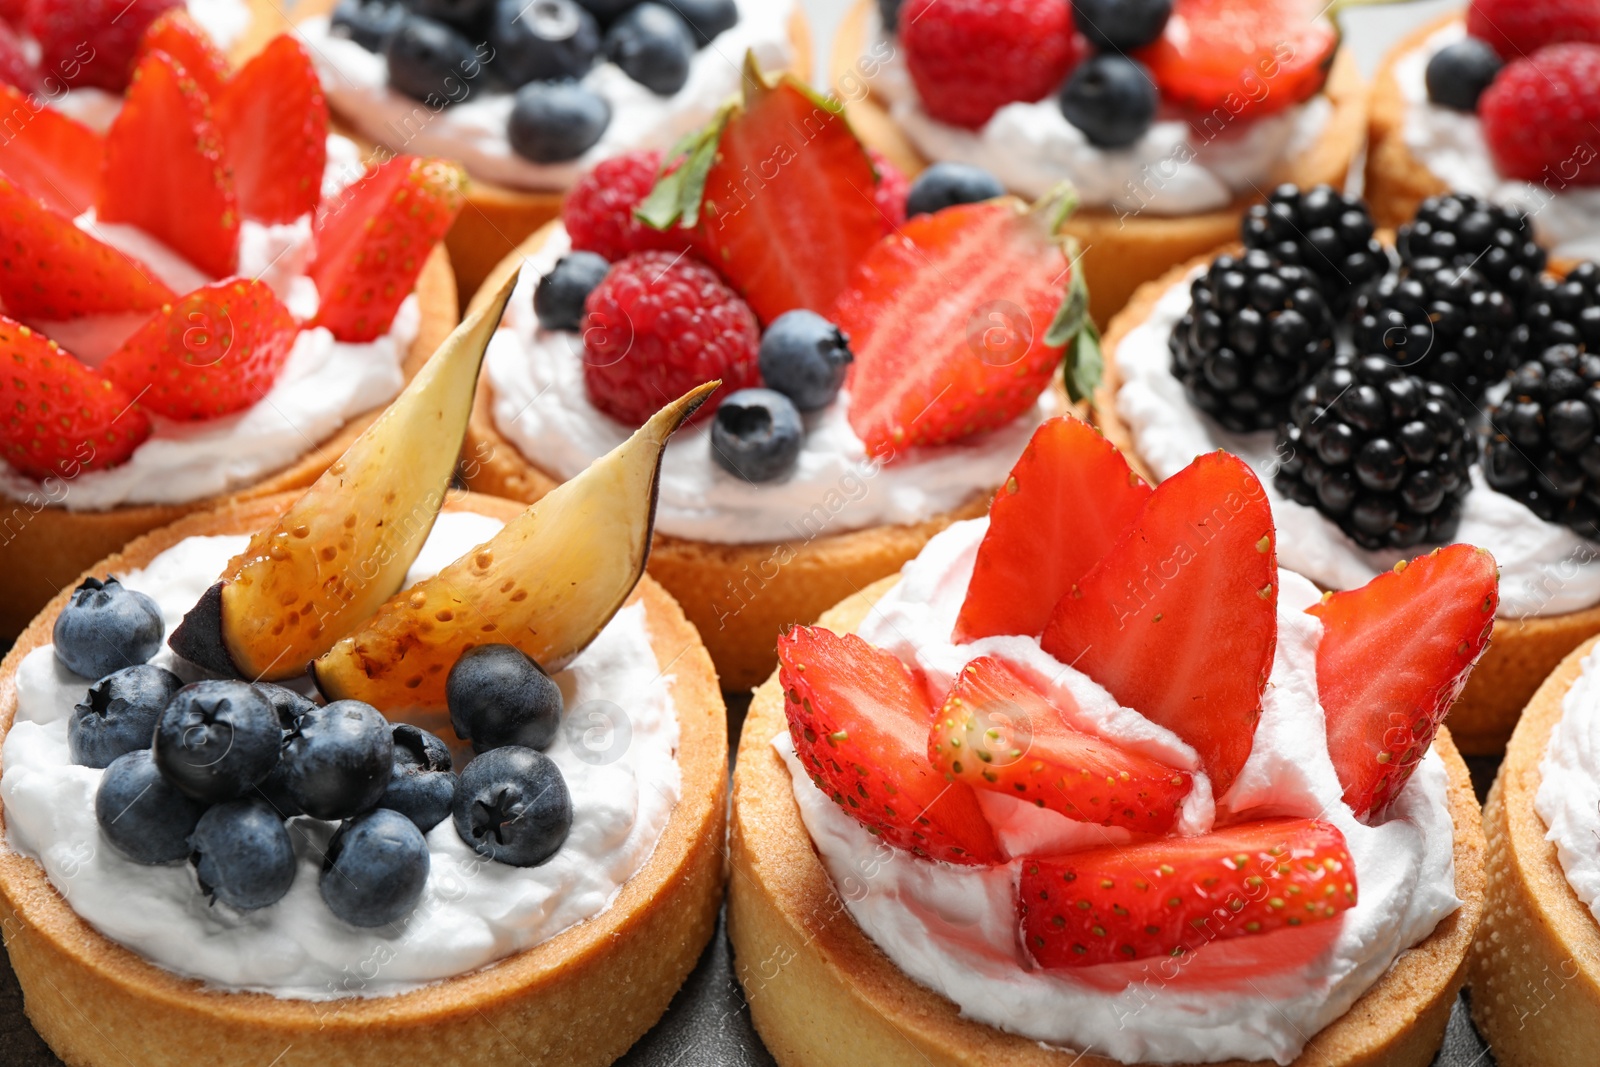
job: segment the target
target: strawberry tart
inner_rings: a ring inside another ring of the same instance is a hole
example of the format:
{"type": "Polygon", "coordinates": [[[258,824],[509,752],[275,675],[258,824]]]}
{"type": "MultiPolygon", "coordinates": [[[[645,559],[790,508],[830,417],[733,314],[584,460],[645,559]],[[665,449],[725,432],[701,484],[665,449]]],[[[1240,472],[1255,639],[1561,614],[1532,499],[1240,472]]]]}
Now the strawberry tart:
{"type": "Polygon", "coordinates": [[[282,35],[231,76],[211,42],[164,16],[150,27],[128,94],[103,134],[32,97],[0,85],[18,131],[0,147],[0,191],[4,244],[0,252],[0,325],[7,368],[0,392],[8,418],[0,425],[0,633],[10,635],[83,568],[139,534],[230,499],[270,494],[309,484],[399,390],[456,322],[456,295],[440,241],[462,204],[460,172],[452,164],[402,155],[365,171],[348,140],[327,134],[327,110],[309,56],[295,39],[282,35]]]}
{"type": "Polygon", "coordinates": [[[734,783],[729,927],[755,1024],[781,1065],[1025,1063],[1029,1065],[1251,1063],[1426,1065],[1433,1059],[1462,981],[1483,894],[1481,821],[1464,766],[1440,723],[1489,637],[1497,601],[1494,559],[1471,545],[1436,550],[1350,591],[1328,595],[1276,564],[1277,536],[1263,485],[1238,457],[1213,452],[1151,490],[1091,427],[1069,416],[1042,424],[986,518],[957,524],[935,537],[903,572],[779,639],[780,670],[757,693],[744,729],[734,783]]]}
{"type": "Polygon", "coordinates": [[[1529,215],[1539,238],[1558,259],[1600,259],[1600,148],[1596,148],[1594,126],[1600,119],[1600,4],[1590,0],[1472,0],[1462,14],[1447,16],[1417,30],[1389,53],[1376,79],[1371,107],[1366,192],[1379,225],[1397,226],[1411,218],[1426,198],[1452,191],[1469,194],[1529,215]]]}
{"type": "Polygon", "coordinates": [[[728,111],[669,158],[635,152],[602,163],[575,186],[559,222],[536,235],[500,271],[523,267],[523,281],[491,346],[463,471],[473,489],[532,501],[612,447],[665,398],[716,376],[725,388],[698,423],[666,449],[651,570],[700,629],[728,690],[749,689],[770,673],[778,631],[897,569],[950,521],[979,515],[1039,421],[1067,406],[1057,377],[1064,359],[1076,369],[1069,383],[1083,397],[1099,356],[1084,320],[1085,292],[1059,231],[1073,204],[1070,190],[1058,190],[1031,206],[1005,196],[952,205],[905,222],[907,186],[893,166],[870,157],[837,110],[787,75],[771,82],[752,64],[744,104],[728,111]]]}
{"type": "Polygon", "coordinates": [[[1305,0],[989,0],[857,0],[834,43],[832,81],[867,140],[912,174],[930,163],[988,168],[1011,191],[1033,198],[1062,180],[1077,186],[1085,204],[1068,228],[1082,243],[1096,320],[1104,324],[1142,282],[1229,239],[1246,207],[1280,182],[1342,184],[1362,143],[1367,89],[1323,2],[1305,0]]]}
{"type": "Polygon", "coordinates": [[[299,6],[299,32],[315,54],[329,100],[341,128],[382,150],[430,153],[461,162],[469,176],[466,206],[447,242],[463,295],[475,291],[494,265],[558,212],[565,192],[599,161],[633,149],[664,149],[711,118],[740,89],[741,65],[748,51],[772,69],[788,69],[809,78],[812,62],[807,24],[799,0],[401,0],[313,0],[299,6]]]}

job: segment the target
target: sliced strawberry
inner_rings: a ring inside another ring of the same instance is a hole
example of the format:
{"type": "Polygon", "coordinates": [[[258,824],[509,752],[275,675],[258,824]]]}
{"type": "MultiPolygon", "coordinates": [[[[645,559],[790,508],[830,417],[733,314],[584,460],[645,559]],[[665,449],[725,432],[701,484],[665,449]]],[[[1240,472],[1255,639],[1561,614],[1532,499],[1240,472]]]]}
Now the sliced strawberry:
{"type": "Polygon", "coordinates": [[[838,302],[831,317],[850,338],[856,359],[851,369],[849,422],[872,455],[891,460],[912,446],[945,444],[1006,424],[1035,404],[1062,360],[1064,349],[1045,342],[1068,287],[1071,269],[1057,230],[1064,214],[1053,197],[1030,210],[1008,197],[918,216],[871,247],[838,302]]]}
{"type": "Polygon", "coordinates": [[[182,6],[166,11],[145,30],[134,57],[135,68],[153,51],[163,51],[185,70],[211,101],[216,102],[229,76],[229,66],[226,58],[209,36],[182,6]]]}
{"type": "Polygon", "coordinates": [[[0,176],[0,302],[9,316],[37,321],[58,321],[89,315],[156,310],[174,294],[138,261],[88,235],[63,215],[53,212],[6,177],[0,176]]]}
{"type": "Polygon", "coordinates": [[[91,370],[43,335],[14,320],[0,316],[0,358],[5,366],[0,376],[0,458],[21,474],[37,479],[55,476],[71,479],[84,471],[105,469],[125,462],[151,432],[150,420],[133,402],[134,398],[119,386],[91,370]]]}
{"type": "Polygon", "coordinates": [[[369,341],[385,333],[404,298],[410,293],[429,253],[449,229],[464,202],[465,177],[458,165],[441,160],[401,155],[377,165],[339,198],[324,204],[315,223],[315,254],[307,272],[316,284],[322,301],[315,323],[328,328],[341,341],[369,341]]]}
{"type": "Polygon", "coordinates": [[[149,26],[164,12],[183,5],[183,0],[28,0],[26,29],[39,45],[42,67],[52,76],[70,85],[90,85],[118,94],[128,87],[140,41],[149,26]]]}
{"type": "Polygon", "coordinates": [[[292,315],[264,282],[235,278],[197,289],[181,297],[141,326],[102,366],[103,373],[138,398],[143,406],[174,419],[198,420],[215,418],[251,407],[272,387],[295,342],[299,329],[292,315]]]}
{"type": "Polygon", "coordinates": [[[1489,641],[1498,605],[1498,570],[1492,555],[1483,549],[1460,543],[1432,551],[1377,577],[1359,589],[1328,594],[1308,611],[1322,620],[1324,631],[1317,650],[1317,690],[1325,713],[1329,748],[1347,802],[1359,818],[1382,814],[1404,787],[1489,641]]]}
{"type": "Polygon", "coordinates": [[[154,51],[138,65],[121,110],[106,137],[104,176],[96,212],[101,221],[129,223],[145,230],[201,270],[216,278],[232,274],[237,267],[239,218],[233,182],[215,126],[211,120],[208,100],[193,80],[164,52],[154,51]]]}
{"type": "Polygon", "coordinates": [[[1043,649],[1101,684],[1120,702],[1170,730],[1196,749],[1212,781],[1213,794],[1221,798],[1248,758],[1276,643],[1277,577],[1274,524],[1265,493],[1252,469],[1235,456],[1217,451],[1200,457],[1157,488],[1134,525],[1058,604],[1042,638],[1043,649]]]}
{"type": "Polygon", "coordinates": [[[840,636],[819,627],[798,627],[779,638],[780,679],[785,695],[789,730],[800,759],[818,786],[864,827],[893,846],[923,856],[956,864],[979,865],[1001,862],[1001,854],[970,786],[948,782],[927,763],[927,744],[933,712],[921,684],[898,658],[850,634],[840,636]]]}
{"type": "MultiPolygon", "coordinates": [[[[1192,784],[1190,774],[1068,726],[1059,709],[999,658],[985,655],[965,665],[935,718],[928,741],[928,759],[948,780],[1009,795],[1076,820],[1158,834],[1171,830],[1192,784]]],[[[1058,694],[1052,700],[1071,699],[1058,694]]]]}
{"type": "Polygon", "coordinates": [[[269,223],[291,222],[316,210],[321,197],[329,119],[328,106],[310,56],[296,36],[278,35],[240,70],[217,98],[216,121],[233,168],[240,209],[245,217],[269,223]]]}
{"type": "Polygon", "coordinates": [[[1044,631],[1056,604],[1132,525],[1151,495],[1151,488],[1131,470],[1120,452],[1084,421],[1069,416],[1050,419],[1038,428],[989,508],[989,522],[952,638],[959,644],[998,634],[1038,635],[1044,631]]]}
{"type": "MultiPolygon", "coordinates": [[[[24,42],[10,25],[0,21],[0,84],[30,93],[39,91],[43,83],[43,74],[29,56],[24,42]]],[[[10,135],[12,127],[8,121],[6,133],[10,135]]]]}
{"type": "Polygon", "coordinates": [[[1018,892],[1018,907],[1025,946],[1040,967],[1073,968],[1158,956],[1185,957],[1211,941],[1255,935],[1332,920],[1356,904],[1358,893],[1355,868],[1343,836],[1334,825],[1317,820],[1279,818],[1235,825],[1205,835],[1090,849],[1057,857],[1024,859],[1018,892]]]}
{"type": "Polygon", "coordinates": [[[1177,0],[1161,38],[1133,54],[1147,65],[1164,101],[1199,112],[1220,112],[1220,122],[1255,118],[1283,111],[1312,97],[1322,89],[1339,43],[1338,30],[1325,14],[1329,6],[1321,0],[1177,0]]]}
{"type": "Polygon", "coordinates": [[[100,180],[103,145],[101,136],[85,125],[11,87],[0,84],[0,110],[4,111],[7,136],[0,140],[0,171],[52,210],[73,218],[93,207],[100,180]]]}

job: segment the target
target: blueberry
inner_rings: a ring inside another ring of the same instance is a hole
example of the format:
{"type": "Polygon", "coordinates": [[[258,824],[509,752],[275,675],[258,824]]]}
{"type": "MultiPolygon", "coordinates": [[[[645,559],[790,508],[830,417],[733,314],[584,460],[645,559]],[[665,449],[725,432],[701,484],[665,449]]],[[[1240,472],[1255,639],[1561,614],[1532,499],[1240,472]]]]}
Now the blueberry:
{"type": "Polygon", "coordinates": [[[252,910],[273,904],[287,893],[295,877],[296,858],[286,824],[266,803],[253,797],[215,805],[202,814],[189,839],[189,860],[196,870],[202,892],[213,901],[219,900],[240,910],[252,910]]]}
{"type": "Polygon", "coordinates": [[[380,52],[393,34],[405,19],[407,12],[403,4],[386,0],[340,0],[330,17],[330,35],[347,38],[371,52],[380,52]]]}
{"type": "Polygon", "coordinates": [[[288,782],[290,768],[282,758],[267,776],[256,785],[251,795],[267,803],[281,818],[288,819],[306,813],[291,793],[288,782]]]}
{"type": "Polygon", "coordinates": [[[280,725],[286,731],[292,729],[301,715],[317,706],[314,701],[287,687],[271,683],[254,683],[253,688],[271,703],[278,717],[280,725]]]}
{"type": "Polygon", "coordinates": [[[407,6],[417,15],[443,23],[468,32],[480,27],[489,15],[493,4],[493,0],[406,0],[407,6]]]}
{"type": "Polygon", "coordinates": [[[106,676],[89,688],[83,701],[77,704],[68,725],[69,748],[74,764],[103,769],[125,753],[149,748],[157,719],[167,704],[184,683],[168,670],[148,664],[137,664],[106,676]]]}
{"type": "Polygon", "coordinates": [[[1441,49],[1431,57],[1426,69],[1426,84],[1429,97],[1433,103],[1463,112],[1475,112],[1481,95],[1493,81],[1505,63],[1489,44],[1477,38],[1467,37],[1441,49]]]}
{"type": "Polygon", "coordinates": [[[103,837],[121,855],[139,864],[164,864],[184,859],[189,853],[188,839],[207,805],[185,795],[162,777],[147,747],[124,754],[112,762],[103,774],[95,799],[95,813],[103,837]]]}
{"type": "Polygon", "coordinates": [[[398,724],[393,729],[394,756],[387,790],[379,802],[379,807],[396,811],[407,816],[424,834],[450,815],[459,781],[453,770],[450,750],[440,738],[411,724],[398,724]]]}
{"type": "Polygon", "coordinates": [[[638,0],[578,0],[581,6],[593,14],[602,25],[608,25],[635,6],[638,0]]]}
{"type": "Polygon", "coordinates": [[[1160,36],[1172,12],[1173,0],[1072,0],[1074,20],[1079,32],[1097,48],[1112,51],[1129,51],[1153,42],[1160,36]]]}
{"type": "Polygon", "coordinates": [[[487,81],[484,59],[474,45],[457,30],[441,22],[412,15],[393,33],[384,46],[388,67],[390,86],[398,92],[439,107],[463,102],[487,81]]]}
{"type": "Polygon", "coordinates": [[[740,390],[727,397],[715,412],[710,435],[712,456],[722,468],[751,482],[771,481],[788,473],[797,461],[801,447],[803,430],[798,410],[789,398],[771,389],[754,388],[740,390]]]}
{"type": "Polygon", "coordinates": [[[698,47],[703,48],[719,35],[737,25],[740,17],[736,0],[673,0],[672,7],[689,26],[698,47]]]}
{"type": "Polygon", "coordinates": [[[115,578],[97,579],[89,576],[76,588],[55,623],[53,633],[54,651],[58,660],[70,670],[84,678],[99,679],[123,667],[146,662],[160,649],[164,626],[159,608],[150,596],[126,588],[115,578]]]}
{"type": "Polygon", "coordinates": [[[881,23],[884,29],[889,32],[894,32],[897,28],[900,8],[902,7],[904,0],[877,0],[877,4],[881,23]]]}
{"type": "Polygon", "coordinates": [[[1105,148],[1124,147],[1137,141],[1149,128],[1154,118],[1158,101],[1157,90],[1147,70],[1138,62],[1115,53],[1093,56],[1078,66],[1059,92],[1059,107],[1066,119],[1083,133],[1091,144],[1105,148]]]}
{"type": "Polygon", "coordinates": [[[552,163],[575,159],[597,143],[603,135],[611,120],[611,107],[604,98],[579,84],[568,82],[533,82],[521,87],[516,93],[508,125],[508,140],[515,153],[533,162],[552,163]]]}
{"type": "Polygon", "coordinates": [[[284,784],[289,797],[306,815],[325,820],[345,819],[375,806],[388,785],[393,757],[391,725],[374,707],[356,700],[341,700],[306,711],[284,742],[282,759],[286,765],[284,784]]]}
{"type": "Polygon", "coordinates": [[[385,926],[405,918],[414,910],[423,893],[430,870],[430,856],[423,832],[408,818],[397,811],[380,808],[356,816],[343,823],[331,839],[325,855],[319,885],[322,898],[334,915],[351,926],[366,928],[385,926]]]}
{"type": "Polygon", "coordinates": [[[463,771],[453,810],[453,822],[460,837],[481,855],[512,866],[529,867],[543,863],[558,851],[571,828],[572,811],[570,794],[557,765],[542,753],[526,747],[509,746],[488,751],[474,758],[463,771]]]}
{"type": "Polygon", "coordinates": [[[759,351],[760,374],[768,387],[788,397],[799,411],[817,411],[832,402],[842,385],[853,356],[846,337],[835,324],[812,311],[797,309],[782,314],[770,324],[762,338],[759,351]]]}
{"type": "Polygon", "coordinates": [[[576,251],[563,256],[548,273],[541,278],[535,290],[533,303],[541,327],[547,330],[579,331],[585,314],[585,302],[588,295],[604,279],[610,268],[608,261],[594,252],[576,251]]]}
{"type": "Polygon", "coordinates": [[[452,726],[460,739],[470,741],[476,753],[513,744],[542,750],[554,739],[563,712],[563,698],[559,687],[533,660],[511,645],[495,644],[473,648],[459,658],[447,677],[446,694],[452,726]]]}
{"type": "Polygon", "coordinates": [[[600,52],[601,34],[594,16],[570,0],[497,0],[488,40],[495,50],[494,63],[499,74],[512,85],[519,86],[532,81],[552,81],[580,78],[593,66],[600,52]]]}
{"type": "Polygon", "coordinates": [[[606,32],[604,43],[606,56],[634,80],[658,95],[666,96],[676,93],[687,81],[695,47],[694,34],[684,19],[667,6],[647,0],[623,14],[606,32]]]}
{"type": "Polygon", "coordinates": [[[153,741],[154,760],[168,780],[189,795],[213,803],[236,799],[265,778],[278,762],[282,735],[277,715],[271,703],[247,682],[227,680],[204,680],[180,688],[158,718],[153,741]]]}
{"type": "Polygon", "coordinates": [[[979,202],[1003,195],[1005,191],[998,179],[982,168],[962,163],[938,162],[923,170],[910,185],[907,201],[907,215],[931,214],[954,205],[979,202]]]}

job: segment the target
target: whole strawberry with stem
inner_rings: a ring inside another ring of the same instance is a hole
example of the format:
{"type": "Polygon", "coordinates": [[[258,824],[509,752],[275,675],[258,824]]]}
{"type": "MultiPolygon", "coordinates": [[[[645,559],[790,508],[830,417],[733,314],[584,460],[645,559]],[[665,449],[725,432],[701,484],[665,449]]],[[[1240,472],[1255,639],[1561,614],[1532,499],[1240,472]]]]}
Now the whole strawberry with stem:
{"type": "Polygon", "coordinates": [[[1479,108],[1485,139],[1497,169],[1505,176],[1530,181],[1552,182],[1554,187],[1600,185],[1600,153],[1594,146],[1600,119],[1600,43],[1554,44],[1508,64],[1480,99],[1479,108]]]}

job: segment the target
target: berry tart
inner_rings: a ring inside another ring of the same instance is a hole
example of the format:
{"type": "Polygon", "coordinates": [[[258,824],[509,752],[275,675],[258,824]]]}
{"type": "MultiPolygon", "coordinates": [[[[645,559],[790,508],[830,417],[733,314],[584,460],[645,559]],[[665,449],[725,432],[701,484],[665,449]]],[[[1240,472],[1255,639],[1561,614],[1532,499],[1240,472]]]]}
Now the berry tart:
{"type": "Polygon", "coordinates": [[[1246,458],[1265,482],[1283,540],[1282,563],[1327,589],[1351,589],[1425,547],[1463,540],[1491,551],[1500,565],[1502,604],[1496,639],[1455,710],[1452,729],[1464,752],[1501,752],[1523,706],[1550,670],[1600,625],[1600,482],[1589,484],[1600,447],[1600,321],[1595,310],[1600,272],[1592,263],[1559,278],[1544,272],[1546,257],[1524,216],[1459,193],[1427,200],[1389,248],[1378,241],[1366,205],[1325,188],[1285,188],[1247,215],[1240,246],[1181,267],[1143,289],[1107,332],[1107,373],[1095,410],[1104,431],[1155,481],[1169,476],[1203,453],[1222,448],[1246,458]]]}
{"type": "Polygon", "coordinates": [[[5,85],[0,96],[21,120],[0,151],[0,346],[9,371],[0,384],[0,604],[0,632],[9,637],[83,569],[139,534],[230,499],[267,495],[309,485],[397,392],[455,324],[457,298],[441,239],[462,205],[462,175],[453,164],[403,155],[364,170],[349,140],[327,134],[327,112],[310,58],[294,38],[282,35],[231,76],[213,45],[164,16],[150,27],[128,95],[104,134],[5,85]]]}
{"type": "Polygon", "coordinates": [[[563,196],[595,163],[632,149],[667,150],[681,136],[699,127],[739,91],[743,56],[753,50],[767,66],[811,76],[809,32],[799,0],[383,0],[311,0],[298,30],[316,54],[331,106],[341,127],[382,150],[432,153],[461,162],[469,174],[468,202],[447,243],[463,295],[477,290],[494,265],[559,212],[563,196]]]}
{"type": "Polygon", "coordinates": [[[1366,87],[1323,2],[1308,0],[946,0],[857,0],[834,43],[832,81],[869,142],[911,174],[931,162],[977,165],[992,169],[1010,191],[1033,198],[1062,180],[1077,186],[1085,204],[1068,228],[1081,241],[1096,319],[1104,324],[1140,284],[1230,240],[1246,207],[1279,182],[1343,184],[1363,139],[1366,87]]]}
{"type": "Polygon", "coordinates": [[[1273,520],[1261,483],[1237,456],[1210,453],[1152,491],[1087,423],[1064,417],[1042,425],[986,518],[957,524],[935,537],[904,571],[779,639],[780,670],[755,694],[734,779],[729,927],[755,1023],[781,1065],[875,1063],[1079,1065],[1230,1063],[1421,1065],[1431,1062],[1462,981],[1483,892],[1481,823],[1465,767],[1440,722],[1488,638],[1496,605],[1496,566],[1485,551],[1459,544],[1416,559],[1356,590],[1326,595],[1276,563],[1273,520]]]}
{"type": "Polygon", "coordinates": [[[1600,4],[1592,0],[1472,0],[1464,12],[1426,25],[1402,41],[1386,59],[1374,83],[1365,189],[1378,224],[1393,227],[1409,220],[1426,198],[1451,191],[1470,194],[1531,216],[1540,240],[1560,259],[1600,259],[1600,152],[1594,145],[1594,124],[1600,121],[1600,4]]]}
{"type": "Polygon", "coordinates": [[[655,155],[629,154],[603,163],[577,184],[558,223],[536,235],[501,270],[524,264],[523,282],[491,347],[463,470],[473,489],[532,501],[615,445],[662,399],[715,376],[726,390],[666,452],[651,571],[700,629],[728,690],[750,689],[771,672],[776,634],[898,568],[951,520],[979,515],[1037,424],[1069,403],[1056,384],[1063,357],[1084,374],[1098,362],[1092,329],[1081,330],[1085,292],[1058,229],[1071,207],[1070,190],[1059,190],[1032,206],[987,192],[904,221],[907,186],[887,163],[876,166],[838,111],[788,76],[771,83],[752,66],[744,105],[727,112],[665,165],[655,155]]]}
{"type": "Polygon", "coordinates": [[[447,490],[497,306],[461,328],[371,429],[304,495],[280,494],[193,516],[136,540],[47,607],[0,666],[4,851],[0,856],[0,914],[29,1019],[69,1064],[247,1063],[385,1065],[416,1057],[487,1064],[609,1064],[658,1019],[713,932],[721,895],[726,777],[725,711],[705,649],[670,597],[642,574],[660,447],[710,387],[670,404],[633,438],[535,507],[447,490]]]}

